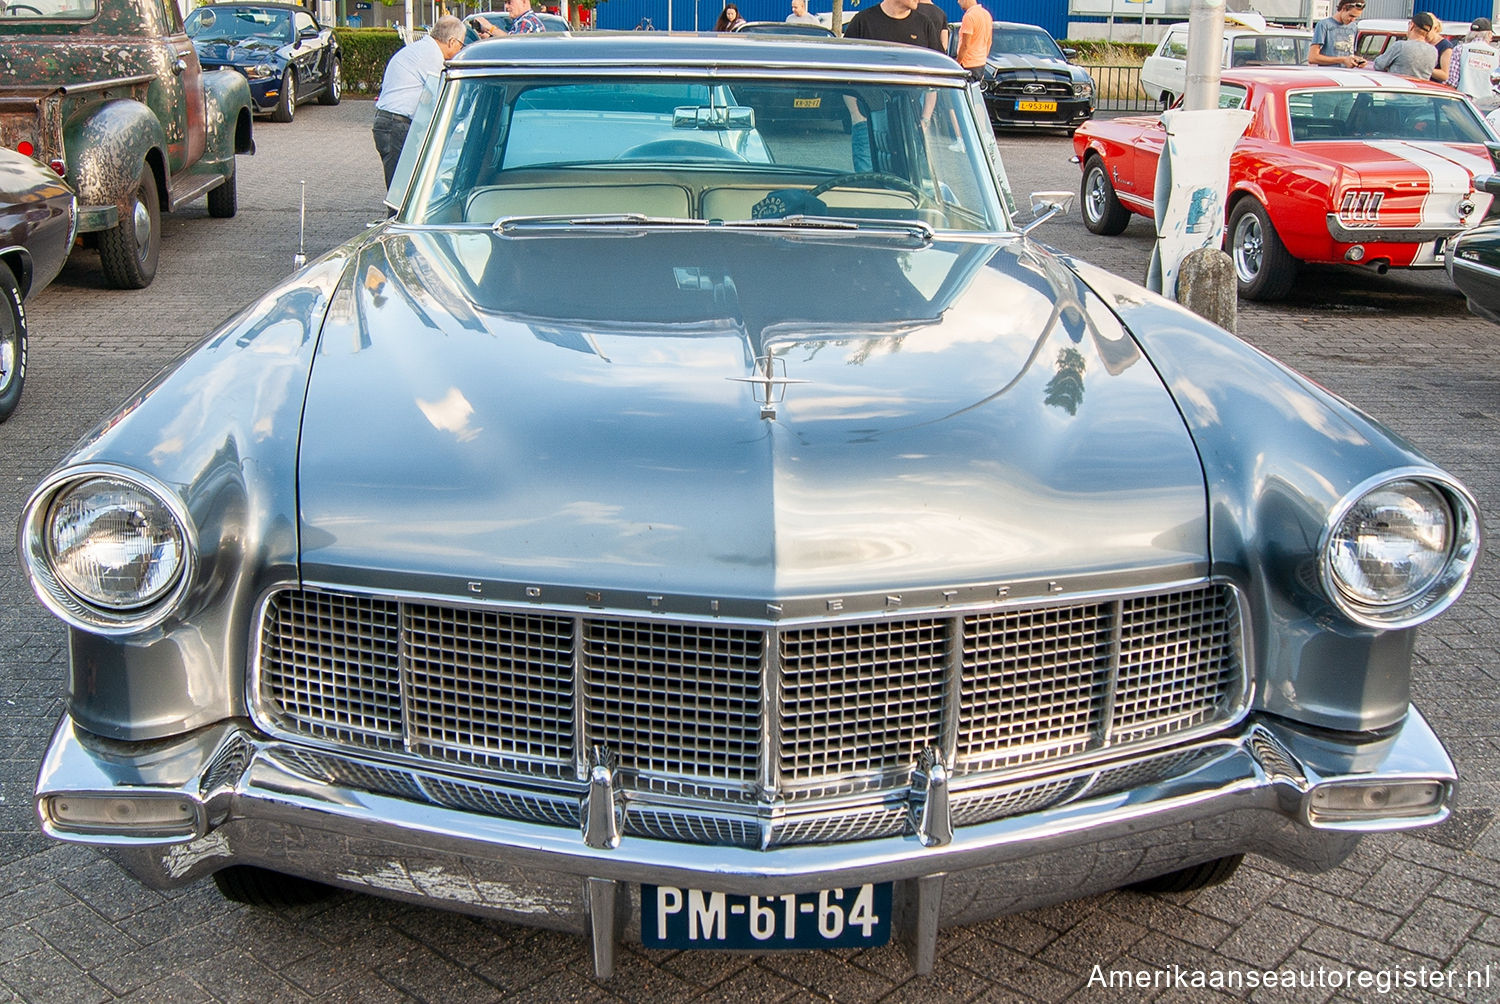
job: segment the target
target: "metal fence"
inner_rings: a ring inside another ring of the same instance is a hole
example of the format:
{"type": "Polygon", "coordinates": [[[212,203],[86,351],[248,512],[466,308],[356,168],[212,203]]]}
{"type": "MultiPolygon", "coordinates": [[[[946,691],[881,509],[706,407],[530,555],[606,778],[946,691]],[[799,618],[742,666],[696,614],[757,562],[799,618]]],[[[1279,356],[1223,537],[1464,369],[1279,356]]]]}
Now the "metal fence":
{"type": "Polygon", "coordinates": [[[1160,109],[1160,103],[1147,96],[1140,83],[1140,66],[1081,64],[1095,80],[1097,91],[1097,109],[1102,112],[1152,112],[1160,109]]]}

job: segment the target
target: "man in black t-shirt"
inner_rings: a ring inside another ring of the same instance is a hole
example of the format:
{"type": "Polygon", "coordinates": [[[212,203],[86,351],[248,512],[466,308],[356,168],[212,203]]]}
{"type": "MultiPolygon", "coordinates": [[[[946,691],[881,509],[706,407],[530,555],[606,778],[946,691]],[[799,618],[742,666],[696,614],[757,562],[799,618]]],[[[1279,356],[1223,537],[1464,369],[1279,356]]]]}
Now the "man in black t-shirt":
{"type": "Polygon", "coordinates": [[[918,12],[918,0],[880,0],[879,4],[865,8],[856,13],[844,30],[844,36],[850,38],[876,40],[916,45],[943,51],[937,19],[924,16],[918,12]]]}

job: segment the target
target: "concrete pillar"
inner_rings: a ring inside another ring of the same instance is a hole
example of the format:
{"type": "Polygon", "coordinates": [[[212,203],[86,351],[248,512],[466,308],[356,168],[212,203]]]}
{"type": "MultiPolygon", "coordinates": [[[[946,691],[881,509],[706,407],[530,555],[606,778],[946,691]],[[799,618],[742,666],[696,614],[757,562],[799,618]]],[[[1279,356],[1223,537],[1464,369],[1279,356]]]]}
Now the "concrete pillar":
{"type": "Polygon", "coordinates": [[[1177,301],[1194,312],[1233,333],[1236,329],[1237,307],[1237,284],[1231,257],[1219,248],[1201,248],[1191,252],[1183,259],[1178,276],[1177,301]]]}

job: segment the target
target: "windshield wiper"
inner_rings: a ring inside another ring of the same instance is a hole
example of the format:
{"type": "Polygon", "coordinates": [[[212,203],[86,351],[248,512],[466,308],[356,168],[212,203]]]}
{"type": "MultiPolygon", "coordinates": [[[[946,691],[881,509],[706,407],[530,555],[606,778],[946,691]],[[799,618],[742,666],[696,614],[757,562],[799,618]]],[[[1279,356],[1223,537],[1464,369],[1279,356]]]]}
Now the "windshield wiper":
{"type": "Polygon", "coordinates": [[[493,231],[503,235],[524,229],[554,230],[575,227],[609,227],[672,226],[703,227],[709,225],[705,220],[681,218],[653,217],[637,213],[620,213],[577,216],[559,214],[547,215],[510,216],[498,218],[493,225],[493,231]]]}
{"type": "Polygon", "coordinates": [[[935,229],[923,221],[886,219],[852,220],[844,218],[798,215],[789,215],[784,217],[772,217],[731,221],[725,221],[722,225],[728,227],[781,227],[797,229],[810,229],[881,234],[895,230],[925,243],[931,243],[935,238],[935,229]]]}

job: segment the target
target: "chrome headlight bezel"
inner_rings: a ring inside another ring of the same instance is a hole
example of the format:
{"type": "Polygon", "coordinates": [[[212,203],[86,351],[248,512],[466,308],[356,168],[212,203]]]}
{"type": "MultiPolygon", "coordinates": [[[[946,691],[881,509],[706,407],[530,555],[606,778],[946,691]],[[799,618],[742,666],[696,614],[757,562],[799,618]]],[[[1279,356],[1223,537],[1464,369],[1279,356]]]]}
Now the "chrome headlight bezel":
{"type": "Polygon", "coordinates": [[[1477,505],[1464,486],[1431,468],[1402,468],[1371,477],[1351,490],[1334,506],[1324,526],[1318,546],[1319,578],[1325,593],[1345,616],[1363,627],[1388,630],[1417,626],[1447,609],[1462,594],[1480,552],[1481,531],[1477,505]],[[1378,492],[1403,491],[1406,484],[1431,493],[1439,502],[1447,525],[1446,540],[1437,569],[1390,598],[1380,598],[1362,589],[1339,571],[1340,563],[1335,551],[1347,537],[1343,527],[1358,505],[1378,492]]]}
{"type": "Polygon", "coordinates": [[[24,509],[19,529],[19,550],[34,591],[47,609],[71,626],[96,634],[111,635],[135,634],[156,627],[176,610],[193,582],[197,565],[198,543],[194,525],[177,493],[150,476],[116,465],[97,464],[55,472],[33,492],[24,509]],[[50,537],[57,502],[92,482],[109,483],[137,493],[161,508],[171,523],[176,540],[180,542],[174,564],[158,585],[132,602],[105,602],[71,585],[57,567],[55,542],[50,537]]]}

